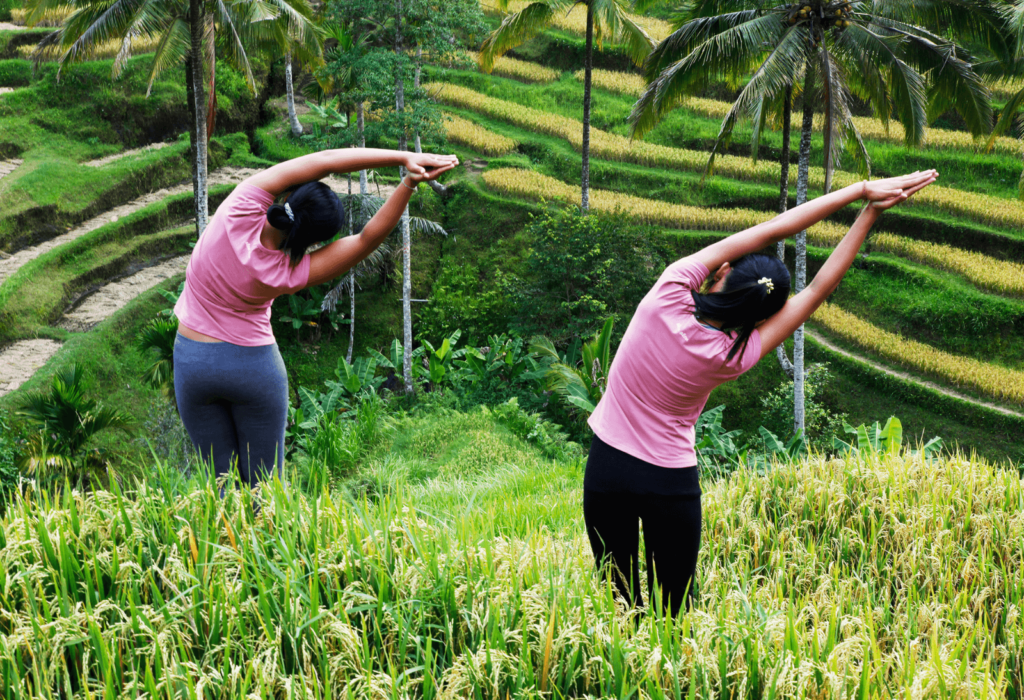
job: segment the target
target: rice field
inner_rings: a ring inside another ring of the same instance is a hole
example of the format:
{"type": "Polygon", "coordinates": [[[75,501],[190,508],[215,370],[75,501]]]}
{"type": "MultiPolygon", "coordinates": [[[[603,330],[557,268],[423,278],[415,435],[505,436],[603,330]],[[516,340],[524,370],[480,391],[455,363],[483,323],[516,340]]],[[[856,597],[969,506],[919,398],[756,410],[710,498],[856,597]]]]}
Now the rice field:
{"type": "Polygon", "coordinates": [[[696,608],[675,620],[627,611],[595,574],[580,515],[580,464],[547,461],[479,413],[435,415],[403,423],[403,432],[418,435],[401,454],[374,464],[369,499],[324,491],[312,498],[279,482],[262,487],[262,513],[253,519],[248,491],[219,499],[214,485],[158,471],[155,480],[128,491],[64,492],[52,500],[39,493],[13,504],[0,521],[0,670],[4,698],[487,698],[987,698],[1020,697],[1024,659],[1023,488],[1017,473],[959,455],[928,460],[907,453],[807,459],[762,476],[746,471],[704,486],[704,528],[696,608]],[[428,442],[468,432],[478,437],[442,458],[436,477],[416,477],[428,442]],[[515,456],[484,472],[473,466],[493,453],[515,456]]]}
{"type": "Polygon", "coordinates": [[[1024,404],[1024,372],[945,352],[919,342],[881,329],[847,311],[826,303],[817,310],[812,318],[833,334],[882,357],[889,361],[922,373],[935,375],[955,386],[969,388],[989,397],[1019,405],[1024,404]]]}
{"type": "MultiPolygon", "coordinates": [[[[567,140],[578,151],[582,146],[582,123],[578,120],[546,112],[485,95],[467,88],[449,83],[431,83],[425,86],[440,102],[470,110],[524,128],[567,140]]],[[[590,134],[591,153],[598,158],[703,173],[707,162],[707,152],[647,143],[592,128],[590,134]]],[[[1020,229],[1024,227],[1024,202],[935,185],[931,185],[915,197],[913,201],[978,222],[1020,229]]],[[[739,156],[721,155],[716,158],[714,172],[728,177],[775,184],[779,181],[780,165],[762,159],[757,162],[739,156]]],[[[833,187],[841,187],[859,181],[860,177],[853,173],[838,170],[833,177],[833,187]]],[[[809,170],[809,186],[821,190],[824,186],[824,169],[812,166],[809,170]]]]}
{"type": "Polygon", "coordinates": [[[515,140],[498,134],[456,115],[447,114],[445,120],[444,126],[448,140],[465,145],[487,155],[496,156],[504,155],[515,150],[518,144],[515,140]]]}
{"type": "MultiPolygon", "coordinates": [[[[597,69],[592,70],[592,83],[597,87],[633,97],[639,97],[646,88],[646,83],[639,74],[597,69]]],[[[930,128],[925,131],[924,147],[973,151],[983,151],[987,142],[983,139],[975,139],[968,132],[936,128],[930,128]]],[[[851,120],[864,139],[901,145],[905,144],[905,131],[901,124],[893,120],[886,124],[876,118],[853,116],[851,120]]],[[[687,97],[682,104],[688,110],[713,119],[723,119],[732,107],[732,103],[707,98],[687,97]]],[[[1022,155],[1024,147],[1019,139],[1002,136],[996,139],[992,148],[994,152],[1017,157],[1022,155]]],[[[823,115],[815,115],[814,130],[820,134],[823,124],[823,115]]],[[[573,75],[578,81],[583,82],[584,73],[581,69],[573,75]]]]}

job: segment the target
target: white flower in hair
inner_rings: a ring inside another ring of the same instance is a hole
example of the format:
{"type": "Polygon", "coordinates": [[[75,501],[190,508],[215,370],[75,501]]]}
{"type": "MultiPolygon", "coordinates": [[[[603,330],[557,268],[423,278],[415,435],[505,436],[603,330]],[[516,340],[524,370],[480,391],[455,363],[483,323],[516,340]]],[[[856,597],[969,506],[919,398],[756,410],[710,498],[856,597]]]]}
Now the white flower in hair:
{"type": "Polygon", "coordinates": [[[774,289],[774,285],[772,279],[768,277],[762,277],[758,282],[758,284],[764,284],[767,289],[767,293],[770,294],[774,289]]]}

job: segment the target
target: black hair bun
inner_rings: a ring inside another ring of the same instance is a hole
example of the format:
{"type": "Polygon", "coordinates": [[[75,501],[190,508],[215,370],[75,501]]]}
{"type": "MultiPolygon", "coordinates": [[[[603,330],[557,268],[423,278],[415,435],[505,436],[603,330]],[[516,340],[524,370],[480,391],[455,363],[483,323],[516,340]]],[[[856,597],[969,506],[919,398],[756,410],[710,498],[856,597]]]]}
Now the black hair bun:
{"type": "Polygon", "coordinates": [[[279,204],[274,204],[268,209],[266,217],[271,226],[287,233],[293,228],[293,223],[284,206],[279,204]]]}

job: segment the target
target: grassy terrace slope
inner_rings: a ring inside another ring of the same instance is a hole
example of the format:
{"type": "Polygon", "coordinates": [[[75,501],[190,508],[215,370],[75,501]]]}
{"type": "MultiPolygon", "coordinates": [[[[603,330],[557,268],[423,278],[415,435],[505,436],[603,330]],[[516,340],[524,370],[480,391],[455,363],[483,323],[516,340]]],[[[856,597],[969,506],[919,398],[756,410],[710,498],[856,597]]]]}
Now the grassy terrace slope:
{"type": "MultiPolygon", "coordinates": [[[[0,96],[0,158],[18,157],[25,162],[0,181],[0,249],[11,251],[51,237],[68,227],[135,196],[191,177],[186,155],[187,142],[176,138],[186,121],[184,82],[176,69],[155,84],[149,99],[144,96],[152,58],[144,56],[131,59],[120,81],[110,81],[111,61],[88,62],[65,70],[58,85],[55,64],[42,64],[29,84],[0,96]],[[84,166],[84,162],[165,139],[176,141],[169,147],[141,153],[98,168],[84,166]]],[[[255,124],[261,106],[237,74],[225,66],[218,66],[219,127],[236,130],[255,124]]],[[[0,60],[0,77],[28,70],[28,60],[0,60]]],[[[214,146],[211,155],[213,168],[224,158],[224,149],[214,146]]]]}
{"type": "Polygon", "coordinates": [[[1021,697],[1024,654],[1022,552],[1024,491],[1018,475],[959,457],[928,462],[906,456],[805,462],[760,477],[747,472],[704,487],[704,536],[696,611],[679,621],[625,615],[595,576],[579,513],[580,464],[548,462],[486,412],[429,414],[397,422],[358,490],[370,498],[349,499],[339,492],[308,498],[295,488],[265,487],[261,515],[254,520],[235,491],[223,502],[212,486],[163,473],[134,491],[20,500],[0,521],[0,603],[4,609],[0,672],[7,699],[46,687],[61,695],[160,696],[202,687],[204,697],[334,697],[610,697],[904,697],[1021,697]]]}

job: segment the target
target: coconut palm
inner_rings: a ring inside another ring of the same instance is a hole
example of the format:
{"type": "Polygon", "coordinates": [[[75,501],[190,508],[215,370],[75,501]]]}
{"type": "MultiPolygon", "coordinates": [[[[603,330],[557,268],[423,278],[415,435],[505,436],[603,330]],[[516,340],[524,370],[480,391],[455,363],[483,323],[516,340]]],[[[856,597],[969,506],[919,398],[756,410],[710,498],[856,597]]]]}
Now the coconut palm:
{"type": "MultiPolygon", "coordinates": [[[[489,73],[498,57],[526,41],[548,26],[556,14],[564,14],[580,3],[587,8],[582,148],[581,207],[586,212],[589,208],[589,155],[592,69],[593,61],[593,47],[595,39],[599,47],[605,38],[622,43],[629,57],[639,65],[649,54],[655,44],[643,28],[628,15],[627,10],[642,10],[647,3],[624,0],[535,0],[517,12],[507,14],[499,26],[483,43],[480,54],[481,69],[489,73]]],[[[497,7],[504,12],[508,10],[509,0],[498,0],[497,7]]]]}
{"type": "MultiPolygon", "coordinates": [[[[685,97],[726,79],[749,78],[724,120],[708,161],[707,173],[712,172],[716,153],[728,143],[739,119],[752,120],[752,155],[757,158],[762,130],[776,104],[783,114],[785,152],[780,185],[780,209],[788,192],[788,126],[793,94],[799,89],[803,103],[798,166],[797,205],[807,199],[810,147],[816,106],[823,112],[825,192],[830,190],[833,174],[845,141],[852,140],[853,152],[863,171],[869,171],[870,160],[851,119],[850,105],[853,95],[865,101],[885,124],[892,118],[903,124],[908,145],[922,143],[930,110],[957,109],[974,135],[987,132],[991,120],[988,92],[972,64],[973,58],[955,43],[918,23],[937,19],[973,36],[983,36],[999,24],[998,15],[987,0],[857,2],[817,0],[786,4],[756,0],[692,0],[677,19],[677,29],[651,52],[643,67],[648,84],[629,117],[634,137],[641,137],[685,97]]],[[[794,335],[795,431],[803,431],[803,328],[794,335]]],[[[795,290],[800,291],[806,283],[806,231],[796,236],[795,290]]],[[[785,368],[789,362],[781,352],[779,358],[785,368]]]]}
{"type": "Polygon", "coordinates": [[[60,66],[88,59],[97,46],[112,40],[121,41],[121,48],[113,63],[112,78],[118,76],[131,56],[136,39],[159,39],[149,80],[149,88],[164,70],[184,64],[190,114],[190,140],[193,156],[193,176],[197,233],[201,233],[208,221],[207,174],[207,144],[215,111],[215,65],[217,52],[244,73],[251,88],[256,89],[249,58],[250,51],[291,45],[296,52],[319,54],[319,37],[312,20],[312,10],[307,0],[113,0],[26,0],[27,23],[39,21],[48,10],[58,7],[70,7],[72,11],[60,28],[39,44],[38,53],[58,47],[60,66]]]}

